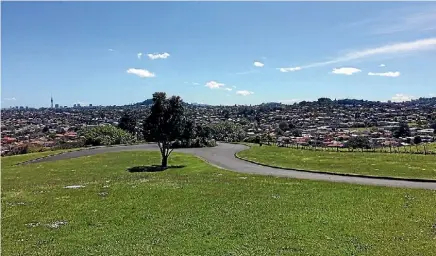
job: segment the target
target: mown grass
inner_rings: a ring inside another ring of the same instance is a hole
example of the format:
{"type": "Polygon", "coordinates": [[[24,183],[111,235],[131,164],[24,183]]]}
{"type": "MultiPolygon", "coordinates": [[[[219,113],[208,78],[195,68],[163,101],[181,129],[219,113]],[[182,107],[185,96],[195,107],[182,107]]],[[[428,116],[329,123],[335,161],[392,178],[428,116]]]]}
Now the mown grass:
{"type": "Polygon", "coordinates": [[[123,152],[104,154],[61,161],[21,166],[6,165],[2,170],[2,255],[396,255],[433,255],[436,250],[436,191],[377,187],[247,175],[235,173],[212,167],[192,156],[173,152],[169,164],[187,167],[151,173],[139,172],[132,173],[125,171],[130,167],[155,164],[160,162],[159,152],[123,152]],[[82,185],[86,187],[76,189],[64,189],[70,185],[82,185]],[[58,227],[52,226],[57,221],[62,221],[58,227]]]}
{"type": "Polygon", "coordinates": [[[303,149],[287,148],[272,146],[266,146],[259,147],[258,145],[250,144],[250,149],[239,152],[237,155],[242,158],[269,165],[290,168],[341,173],[346,173],[407,178],[415,178],[436,179],[436,155],[403,154],[395,154],[368,152],[337,152],[315,151],[303,149]]]}
{"type": "Polygon", "coordinates": [[[53,155],[61,153],[74,151],[84,149],[82,148],[75,148],[71,149],[67,149],[48,151],[40,152],[24,154],[11,156],[5,156],[1,157],[1,163],[2,167],[5,166],[9,166],[24,162],[30,160],[46,156],[53,155]]]}

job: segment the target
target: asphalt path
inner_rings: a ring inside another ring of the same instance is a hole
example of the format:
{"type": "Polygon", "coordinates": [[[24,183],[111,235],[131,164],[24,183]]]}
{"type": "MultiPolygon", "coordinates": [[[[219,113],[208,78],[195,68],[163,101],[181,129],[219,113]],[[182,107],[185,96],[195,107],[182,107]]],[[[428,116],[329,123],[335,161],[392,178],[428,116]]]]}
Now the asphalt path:
{"type": "MultiPolygon", "coordinates": [[[[436,190],[436,182],[416,181],[398,180],[367,177],[359,177],[320,173],[292,170],[287,170],[263,166],[259,165],[235,158],[235,153],[248,148],[247,146],[237,144],[219,143],[218,146],[211,148],[200,148],[176,149],[173,151],[193,154],[202,158],[213,165],[229,170],[242,173],[294,178],[300,179],[317,180],[336,182],[370,185],[397,187],[428,189],[436,190]]],[[[33,161],[27,162],[27,164],[61,160],[111,152],[150,150],[158,150],[157,144],[140,144],[138,145],[108,147],[104,147],[70,152],[51,156],[33,161]]]]}

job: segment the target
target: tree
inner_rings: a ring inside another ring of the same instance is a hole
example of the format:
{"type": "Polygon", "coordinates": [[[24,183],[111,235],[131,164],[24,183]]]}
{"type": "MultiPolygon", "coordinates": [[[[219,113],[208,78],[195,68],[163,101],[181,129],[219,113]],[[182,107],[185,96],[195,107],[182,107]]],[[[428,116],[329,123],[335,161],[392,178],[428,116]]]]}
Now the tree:
{"type": "Polygon", "coordinates": [[[291,131],[292,135],[292,136],[297,137],[301,137],[302,135],[302,131],[299,129],[294,129],[291,131]]]}
{"type": "Polygon", "coordinates": [[[43,133],[47,133],[49,131],[49,127],[48,126],[44,126],[44,128],[42,130],[43,133]]]}
{"type": "Polygon", "coordinates": [[[288,123],[284,122],[280,122],[279,124],[279,128],[283,131],[287,131],[289,128],[288,123]]]}
{"type": "Polygon", "coordinates": [[[184,141],[188,147],[190,145],[190,141],[196,137],[196,131],[194,122],[190,120],[189,120],[184,123],[184,128],[181,137],[184,141]]]}
{"type": "Polygon", "coordinates": [[[144,138],[148,141],[152,141],[157,142],[162,156],[161,167],[166,168],[168,164],[168,158],[172,151],[172,142],[182,138],[184,122],[184,108],[182,99],[178,96],[173,96],[167,100],[166,93],[162,92],[157,92],[153,94],[153,104],[150,110],[151,112],[145,120],[143,126],[143,130],[144,138]]]}
{"type": "Polygon", "coordinates": [[[233,123],[234,122],[225,121],[209,125],[211,134],[216,141],[236,142],[240,142],[241,141],[245,138],[246,134],[241,125],[233,123]]]}
{"type": "Polygon", "coordinates": [[[126,113],[120,118],[118,126],[119,128],[132,134],[134,134],[135,133],[136,121],[130,114],[126,113]]]}
{"type": "Polygon", "coordinates": [[[413,140],[413,143],[416,145],[420,144],[422,142],[422,138],[419,136],[415,136],[413,140]]]}
{"type": "Polygon", "coordinates": [[[408,137],[411,136],[410,128],[406,122],[401,122],[398,128],[394,130],[393,135],[396,138],[404,137],[408,137]]]}
{"type": "Polygon", "coordinates": [[[357,136],[355,137],[351,137],[346,144],[347,146],[347,147],[355,149],[358,148],[367,149],[371,148],[371,145],[369,139],[366,137],[361,136],[357,136]]]}

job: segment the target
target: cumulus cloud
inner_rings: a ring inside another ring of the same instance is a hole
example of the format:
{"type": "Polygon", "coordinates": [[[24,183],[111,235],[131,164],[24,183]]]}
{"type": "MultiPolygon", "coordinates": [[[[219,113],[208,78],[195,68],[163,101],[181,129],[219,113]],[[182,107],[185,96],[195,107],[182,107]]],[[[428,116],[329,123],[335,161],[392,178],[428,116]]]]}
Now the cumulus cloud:
{"type": "Polygon", "coordinates": [[[383,64],[380,64],[379,67],[385,67],[387,65],[383,64]]]}
{"type": "Polygon", "coordinates": [[[369,72],[368,75],[371,76],[376,76],[391,77],[396,77],[400,76],[400,72],[396,71],[397,72],[389,72],[379,73],[369,72]]]}
{"type": "Polygon", "coordinates": [[[334,68],[332,72],[334,74],[349,75],[353,75],[353,74],[361,72],[361,70],[356,68],[350,67],[344,67],[342,68],[334,68]]]}
{"type": "Polygon", "coordinates": [[[210,81],[206,83],[205,86],[211,89],[218,89],[225,86],[225,84],[214,81],[210,81]]]}
{"type": "Polygon", "coordinates": [[[253,64],[254,66],[259,67],[263,67],[264,65],[265,64],[258,61],[255,61],[253,64]]]}
{"type": "Polygon", "coordinates": [[[392,96],[391,101],[396,102],[401,102],[410,101],[416,98],[417,97],[412,96],[399,93],[392,96]]]}
{"type": "Polygon", "coordinates": [[[232,88],[223,88],[228,91],[232,91],[232,88]]]}
{"type": "Polygon", "coordinates": [[[113,52],[115,50],[113,49],[108,49],[108,51],[113,52]]]}
{"type": "Polygon", "coordinates": [[[141,58],[143,54],[141,52],[137,54],[137,58],[140,59],[141,59],[141,58]]]}
{"type": "Polygon", "coordinates": [[[255,93],[250,91],[244,90],[239,90],[241,91],[236,91],[236,94],[243,96],[247,96],[255,93]]]}
{"type": "Polygon", "coordinates": [[[169,53],[165,52],[163,53],[159,53],[147,54],[148,57],[153,60],[158,59],[165,59],[169,57],[170,55],[169,53]]]}
{"type": "Polygon", "coordinates": [[[16,101],[16,98],[14,97],[10,97],[12,98],[4,98],[5,101],[16,101]]]}
{"type": "Polygon", "coordinates": [[[141,69],[131,68],[127,70],[127,73],[136,75],[142,78],[150,78],[155,77],[155,74],[147,70],[143,69],[141,69]]]}
{"type": "Polygon", "coordinates": [[[279,71],[282,72],[289,72],[298,71],[302,69],[301,67],[290,67],[286,68],[279,68],[279,71]]]}

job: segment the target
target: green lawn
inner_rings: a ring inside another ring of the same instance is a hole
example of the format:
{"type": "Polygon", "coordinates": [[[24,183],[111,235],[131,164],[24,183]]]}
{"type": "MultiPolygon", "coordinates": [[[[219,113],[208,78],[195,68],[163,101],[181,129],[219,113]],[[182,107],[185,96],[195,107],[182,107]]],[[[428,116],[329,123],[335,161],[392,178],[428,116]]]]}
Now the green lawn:
{"type": "Polygon", "coordinates": [[[121,152],[25,166],[12,166],[10,158],[3,158],[2,183],[2,255],[241,255],[433,255],[436,251],[436,191],[391,188],[355,185],[247,175],[235,173],[212,167],[195,157],[174,152],[170,159],[170,165],[186,165],[182,168],[152,173],[128,173],[126,169],[134,166],[160,163],[159,152],[121,152]],[[65,189],[70,185],[82,185],[86,187],[75,189],[65,189]]]}
{"type": "Polygon", "coordinates": [[[74,148],[72,149],[68,149],[48,151],[32,153],[18,155],[1,157],[1,163],[3,168],[6,164],[6,166],[10,166],[16,164],[30,160],[46,156],[51,155],[57,154],[65,152],[69,152],[84,149],[82,148],[74,148]]]}
{"type": "Polygon", "coordinates": [[[260,146],[251,144],[250,149],[242,151],[238,153],[239,157],[274,166],[311,170],[323,171],[341,173],[349,173],[369,175],[409,178],[419,178],[436,179],[436,155],[400,154],[379,153],[369,152],[332,152],[305,150],[272,146],[260,146]]]}

